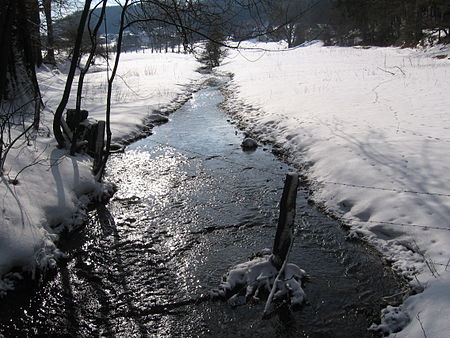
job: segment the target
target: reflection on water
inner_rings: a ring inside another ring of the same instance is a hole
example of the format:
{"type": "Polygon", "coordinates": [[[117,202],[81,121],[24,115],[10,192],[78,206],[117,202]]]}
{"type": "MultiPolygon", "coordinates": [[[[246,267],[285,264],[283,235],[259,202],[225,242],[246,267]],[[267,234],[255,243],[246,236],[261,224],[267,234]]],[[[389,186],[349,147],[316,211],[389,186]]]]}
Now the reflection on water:
{"type": "Polygon", "coordinates": [[[109,165],[107,179],[118,184],[119,190],[107,207],[98,207],[87,226],[64,240],[64,249],[69,252],[70,258],[60,263],[56,274],[47,277],[41,286],[27,285],[32,291],[21,290],[13,297],[18,306],[3,303],[0,307],[0,332],[7,336],[59,335],[78,336],[150,336],[289,337],[293,336],[334,337],[358,337],[373,336],[366,329],[378,315],[384,305],[382,297],[396,293],[400,286],[391,273],[372,250],[358,243],[348,242],[338,224],[307,203],[307,191],[304,187],[299,190],[297,215],[303,215],[308,223],[308,227],[301,227],[291,254],[291,261],[307,271],[311,278],[305,287],[309,303],[296,312],[281,307],[279,315],[266,320],[262,319],[264,302],[256,302],[234,308],[224,302],[207,300],[202,296],[219,285],[222,277],[230,267],[245,261],[264,248],[272,247],[284,177],[291,168],[274,157],[268,149],[259,148],[254,152],[243,152],[240,146],[243,135],[226,121],[226,116],[216,107],[222,98],[217,88],[209,88],[199,92],[181,109],[172,115],[168,124],[155,128],[154,135],[130,145],[124,154],[114,155],[109,165]]]}

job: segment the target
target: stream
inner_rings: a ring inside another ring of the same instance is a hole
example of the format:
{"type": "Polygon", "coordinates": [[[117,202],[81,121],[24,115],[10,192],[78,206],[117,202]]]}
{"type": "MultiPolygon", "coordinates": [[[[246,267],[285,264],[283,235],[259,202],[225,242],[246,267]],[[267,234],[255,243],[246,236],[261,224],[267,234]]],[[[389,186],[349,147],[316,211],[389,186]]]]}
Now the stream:
{"type": "Polygon", "coordinates": [[[272,248],[278,216],[278,207],[286,173],[296,170],[273,155],[270,146],[260,145],[256,151],[246,152],[240,149],[244,134],[228,121],[229,117],[217,106],[224,99],[215,83],[199,91],[180,109],[170,116],[170,122],[154,128],[153,135],[129,145],[124,153],[112,155],[105,180],[116,183],[119,189],[108,205],[99,207],[91,213],[87,224],[61,241],[61,248],[69,257],[58,262],[58,268],[47,274],[41,282],[26,281],[0,303],[0,337],[64,336],[77,337],[308,337],[377,337],[378,333],[366,330],[372,323],[379,321],[381,309],[400,300],[393,296],[401,290],[402,283],[372,248],[359,241],[348,240],[342,226],[308,202],[308,188],[303,185],[299,188],[297,202],[297,234],[289,260],[306,271],[309,277],[304,286],[308,302],[296,311],[284,306],[268,319],[262,319],[264,300],[233,307],[225,301],[207,299],[203,296],[219,286],[223,276],[231,267],[246,261],[265,248],[272,248]]]}

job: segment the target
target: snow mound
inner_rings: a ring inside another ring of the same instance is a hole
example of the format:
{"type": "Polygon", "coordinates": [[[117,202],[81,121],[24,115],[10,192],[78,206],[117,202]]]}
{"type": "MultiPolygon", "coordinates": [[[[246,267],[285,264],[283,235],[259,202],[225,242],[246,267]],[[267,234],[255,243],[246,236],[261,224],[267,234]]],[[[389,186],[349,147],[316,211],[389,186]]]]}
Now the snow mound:
{"type": "MultiPolygon", "coordinates": [[[[272,264],[272,255],[268,254],[255,258],[247,262],[239,264],[231,269],[224,277],[224,282],[220,285],[218,289],[212,292],[213,297],[227,298],[230,305],[240,305],[251,299],[258,300],[260,295],[270,293],[278,273],[278,269],[272,264]]],[[[287,263],[284,274],[277,282],[274,298],[274,301],[288,299],[291,305],[301,305],[305,298],[305,294],[302,288],[302,279],[306,277],[306,273],[295,264],[287,263]]]]}
{"type": "Polygon", "coordinates": [[[398,307],[394,307],[389,305],[387,308],[383,309],[381,315],[382,319],[382,323],[379,325],[373,324],[370,328],[370,330],[375,331],[380,331],[384,334],[394,333],[398,332],[408,324],[410,320],[410,318],[406,312],[404,311],[402,306],[398,307]]]}

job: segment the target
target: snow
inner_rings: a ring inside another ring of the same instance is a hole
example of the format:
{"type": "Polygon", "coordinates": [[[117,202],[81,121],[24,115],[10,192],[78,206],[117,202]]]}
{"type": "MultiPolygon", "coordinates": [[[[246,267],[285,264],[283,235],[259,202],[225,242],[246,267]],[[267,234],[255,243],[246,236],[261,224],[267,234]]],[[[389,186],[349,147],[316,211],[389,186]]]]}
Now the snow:
{"type": "MultiPolygon", "coordinates": [[[[435,56],[450,54],[450,48],[439,46],[429,50],[388,48],[353,48],[325,47],[319,43],[281,52],[279,44],[247,43],[248,49],[229,52],[220,71],[233,73],[232,81],[225,90],[228,97],[227,109],[237,117],[250,134],[258,136],[260,140],[273,142],[289,154],[291,160],[301,166],[313,193],[312,198],[351,226],[349,237],[360,237],[374,244],[397,272],[407,278],[414,290],[425,289],[423,293],[407,298],[402,307],[385,313],[401,313],[398,318],[410,317],[407,327],[396,336],[422,336],[424,331],[428,336],[442,337],[444,332],[450,332],[450,279],[450,183],[447,177],[450,170],[450,155],[448,151],[450,122],[450,59],[435,56]]],[[[383,329],[394,332],[396,326],[387,324],[393,318],[386,315],[383,329]]]]}
{"type": "MultiPolygon", "coordinates": [[[[82,197],[90,193],[93,200],[95,194],[102,189],[92,176],[90,170],[90,161],[87,157],[81,156],[70,158],[63,150],[57,150],[48,138],[40,137],[37,141],[35,147],[25,147],[19,152],[10,154],[11,158],[8,164],[11,174],[26,166],[32,158],[37,158],[38,162],[34,165],[28,168],[18,176],[18,185],[13,185],[3,178],[0,187],[2,222],[0,230],[0,275],[9,272],[12,268],[19,267],[34,274],[37,270],[43,270],[54,267],[56,258],[62,255],[56,247],[57,234],[65,228],[69,228],[82,224],[89,199],[82,197]]],[[[2,289],[0,284],[0,294],[2,289]]]]}
{"type": "Polygon", "coordinates": [[[270,293],[275,283],[274,301],[282,300],[287,297],[290,301],[290,305],[301,305],[305,298],[305,294],[302,288],[301,281],[306,275],[305,271],[294,264],[287,262],[282,279],[277,279],[278,269],[272,264],[272,254],[266,254],[260,257],[257,257],[247,262],[239,264],[231,269],[224,278],[224,282],[220,285],[219,289],[213,291],[212,295],[228,298],[228,302],[233,305],[239,305],[250,299],[259,300],[260,294],[265,292],[266,294],[270,293]],[[245,293],[241,292],[245,289],[245,293]]]}
{"type": "MultiPolygon", "coordinates": [[[[441,56],[450,54],[450,48],[438,46],[427,50],[388,48],[350,48],[324,47],[318,42],[284,52],[281,44],[246,43],[241,45],[248,48],[229,52],[221,71],[234,73],[232,80],[225,90],[227,97],[226,108],[238,117],[251,136],[256,136],[261,141],[270,141],[289,155],[291,160],[301,166],[311,188],[312,198],[351,226],[349,237],[358,237],[370,242],[383,254],[397,272],[407,278],[413,290],[419,293],[407,297],[401,307],[387,307],[383,312],[383,322],[371,328],[389,333],[402,329],[396,337],[445,337],[450,330],[450,183],[447,177],[450,167],[449,142],[450,60],[441,56]]],[[[1,226],[0,235],[0,294],[13,287],[14,280],[22,278],[13,268],[33,273],[53,266],[61,254],[56,245],[59,233],[65,228],[71,228],[82,223],[88,201],[102,196],[107,187],[95,183],[90,172],[91,160],[84,156],[71,157],[56,148],[50,130],[52,114],[58,104],[65,81],[64,72],[46,69],[38,74],[46,106],[43,119],[44,126],[35,143],[11,154],[5,167],[11,178],[34,158],[36,164],[27,168],[19,176],[17,186],[3,179],[0,185],[1,226]]],[[[116,142],[123,137],[139,134],[145,117],[161,115],[180,104],[180,95],[187,92],[202,76],[194,70],[199,66],[191,56],[180,54],[153,54],[147,52],[123,54],[113,95],[112,130],[116,142]]],[[[100,62],[86,78],[83,108],[89,111],[91,118],[104,119],[107,65],[100,62]]],[[[73,94],[68,108],[73,106],[73,94]]],[[[230,279],[229,286],[236,282],[230,279]]]]}
{"type": "MultiPolygon", "coordinates": [[[[7,160],[5,168],[7,174],[0,182],[0,297],[14,287],[14,281],[21,279],[21,272],[29,272],[34,277],[36,273],[55,266],[56,259],[64,254],[57,249],[58,235],[65,229],[69,230],[81,224],[85,218],[88,204],[111,192],[111,185],[96,183],[91,173],[92,159],[84,155],[70,157],[66,151],[58,150],[51,132],[52,118],[61,97],[65,82],[65,72],[57,69],[52,70],[45,67],[38,72],[38,77],[45,107],[42,118],[42,127],[35,141],[31,145],[12,150],[7,160]],[[26,168],[17,176],[18,184],[14,185],[10,182],[22,168],[26,168]]],[[[112,128],[114,141],[138,134],[145,118],[152,114],[179,104],[178,99],[189,91],[190,85],[201,77],[195,70],[199,65],[190,55],[178,54],[154,54],[146,51],[138,53],[126,53],[122,55],[117,78],[114,85],[112,112],[112,128]]],[[[81,109],[87,109],[91,118],[104,119],[106,96],[107,64],[103,62],[94,66],[91,73],[86,76],[84,88],[84,103],[81,109]]],[[[73,93],[67,108],[73,108],[75,96],[73,93]]]]}
{"type": "MultiPolygon", "coordinates": [[[[180,95],[186,92],[201,76],[195,70],[201,65],[190,55],[171,53],[152,53],[148,50],[133,53],[122,53],[116,78],[113,85],[111,127],[114,139],[119,139],[140,133],[143,119],[151,115],[156,117],[162,110],[168,110],[178,100],[180,95]]],[[[104,114],[105,110],[107,87],[107,64],[103,62],[93,66],[86,77],[83,91],[84,103],[81,109],[88,109],[90,117],[100,120],[105,120],[104,114]]],[[[61,87],[64,83],[64,77],[57,72],[42,72],[39,79],[41,88],[46,94],[44,99],[54,111],[59,101],[61,87]]],[[[72,95],[68,108],[74,107],[75,96],[72,95]]],[[[110,67],[113,67],[113,60],[110,60],[110,67]]]]}

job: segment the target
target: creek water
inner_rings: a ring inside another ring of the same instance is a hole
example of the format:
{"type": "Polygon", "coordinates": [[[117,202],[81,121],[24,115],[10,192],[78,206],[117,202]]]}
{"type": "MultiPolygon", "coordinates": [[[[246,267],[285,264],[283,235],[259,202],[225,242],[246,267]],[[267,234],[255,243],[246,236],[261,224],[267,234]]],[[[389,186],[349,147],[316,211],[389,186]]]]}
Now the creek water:
{"type": "Polygon", "coordinates": [[[296,170],[275,157],[268,146],[261,146],[254,152],[244,152],[240,147],[244,134],[227,121],[227,115],[217,107],[223,99],[217,87],[211,86],[198,92],[183,107],[172,115],[169,123],[154,128],[154,134],[130,145],[123,154],[114,155],[109,164],[106,180],[116,183],[119,189],[107,206],[101,206],[92,212],[88,224],[61,241],[62,249],[68,253],[68,258],[59,262],[57,268],[39,283],[26,281],[0,304],[0,333],[7,337],[46,336],[68,336],[79,337],[102,336],[132,337],[147,336],[170,337],[372,337],[378,334],[367,330],[372,322],[379,320],[380,310],[391,301],[399,301],[392,296],[403,286],[373,249],[358,241],[347,240],[345,230],[334,220],[325,215],[308,201],[308,188],[300,186],[297,201],[297,234],[289,260],[305,270],[310,276],[304,286],[308,302],[297,311],[284,306],[268,319],[262,319],[264,299],[235,307],[224,301],[206,299],[202,296],[219,285],[223,276],[232,266],[244,262],[263,249],[272,248],[285,173],[296,170]]]}

